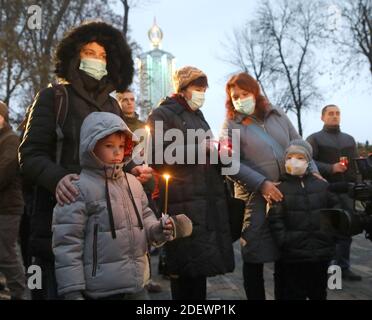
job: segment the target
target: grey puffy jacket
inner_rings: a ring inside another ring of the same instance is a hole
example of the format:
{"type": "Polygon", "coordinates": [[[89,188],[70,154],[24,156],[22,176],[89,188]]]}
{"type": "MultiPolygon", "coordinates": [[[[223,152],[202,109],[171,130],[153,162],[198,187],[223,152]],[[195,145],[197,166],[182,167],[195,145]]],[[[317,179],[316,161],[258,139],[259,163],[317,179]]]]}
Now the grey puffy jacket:
{"type": "Polygon", "coordinates": [[[61,296],[69,293],[79,291],[92,298],[100,298],[123,293],[135,293],[142,290],[149,277],[148,242],[164,240],[161,224],[148,206],[148,200],[140,182],[133,175],[127,174],[128,181],[142,222],[139,221],[129,196],[129,190],[121,165],[117,165],[103,169],[104,164],[93,155],[93,150],[98,140],[118,131],[130,132],[122,119],[115,115],[103,112],[96,112],[89,115],[84,122],[81,130],[80,159],[82,170],[80,178],[75,184],[80,193],[76,201],[69,205],[55,207],[53,217],[53,250],[55,257],[56,276],[58,284],[58,291],[61,296]],[[107,205],[107,200],[105,184],[107,178],[109,189],[109,200],[111,204],[116,238],[113,239],[107,205]]]}

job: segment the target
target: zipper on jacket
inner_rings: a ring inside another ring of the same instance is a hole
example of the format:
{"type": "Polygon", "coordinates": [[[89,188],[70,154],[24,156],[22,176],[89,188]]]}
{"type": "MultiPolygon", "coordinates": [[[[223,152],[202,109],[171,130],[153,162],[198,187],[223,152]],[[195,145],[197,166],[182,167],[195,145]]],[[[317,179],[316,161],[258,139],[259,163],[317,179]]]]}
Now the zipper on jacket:
{"type": "Polygon", "coordinates": [[[93,245],[93,264],[92,273],[92,277],[94,277],[96,276],[97,264],[97,244],[98,228],[98,224],[95,224],[94,227],[93,245]]]}
{"type": "MultiPolygon", "coordinates": [[[[310,201],[306,187],[303,178],[301,178],[300,181],[301,186],[303,190],[304,196],[305,196],[306,210],[308,212],[307,219],[307,220],[310,226],[311,222],[311,210],[310,201]]],[[[311,231],[308,233],[312,233],[312,231],[311,231]]]]}
{"type": "Polygon", "coordinates": [[[127,220],[127,228],[129,232],[129,242],[130,242],[129,246],[131,249],[129,250],[131,259],[131,261],[133,261],[135,254],[135,252],[133,248],[135,248],[134,229],[134,225],[132,224],[132,220],[130,214],[130,209],[129,205],[130,199],[127,199],[126,196],[123,196],[123,199],[126,206],[128,210],[127,209],[127,214],[125,214],[126,222],[127,220]]]}

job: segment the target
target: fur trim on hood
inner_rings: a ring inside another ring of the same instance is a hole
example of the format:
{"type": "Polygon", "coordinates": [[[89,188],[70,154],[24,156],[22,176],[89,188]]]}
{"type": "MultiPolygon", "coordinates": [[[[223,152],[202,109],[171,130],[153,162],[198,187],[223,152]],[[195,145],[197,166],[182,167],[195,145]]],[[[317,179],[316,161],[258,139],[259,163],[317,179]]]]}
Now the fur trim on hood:
{"type": "Polygon", "coordinates": [[[107,23],[101,22],[90,22],[76,27],[70,30],[60,42],[57,47],[55,54],[55,72],[58,77],[70,82],[69,76],[69,68],[71,63],[78,58],[82,46],[90,42],[97,42],[105,48],[107,56],[107,68],[109,81],[112,83],[117,91],[124,91],[132,82],[134,70],[134,66],[131,49],[120,31],[107,23]]]}

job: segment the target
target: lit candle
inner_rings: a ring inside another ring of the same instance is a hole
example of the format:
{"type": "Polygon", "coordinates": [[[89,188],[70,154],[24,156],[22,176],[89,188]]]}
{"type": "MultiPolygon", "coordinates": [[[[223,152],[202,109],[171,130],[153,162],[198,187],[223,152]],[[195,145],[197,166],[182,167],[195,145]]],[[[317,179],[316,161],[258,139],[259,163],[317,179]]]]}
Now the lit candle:
{"type": "Polygon", "coordinates": [[[163,178],[164,177],[166,181],[165,192],[165,199],[164,212],[163,214],[164,216],[167,215],[168,207],[168,187],[170,176],[171,175],[165,174],[164,174],[163,178]]]}
{"type": "Polygon", "coordinates": [[[144,166],[147,167],[148,167],[148,156],[150,144],[151,138],[150,140],[151,134],[150,129],[147,125],[145,128],[147,133],[146,136],[145,146],[144,153],[144,166]]]}
{"type": "Polygon", "coordinates": [[[348,167],[348,157],[344,156],[343,156],[341,157],[340,158],[340,162],[343,166],[348,167]]]}

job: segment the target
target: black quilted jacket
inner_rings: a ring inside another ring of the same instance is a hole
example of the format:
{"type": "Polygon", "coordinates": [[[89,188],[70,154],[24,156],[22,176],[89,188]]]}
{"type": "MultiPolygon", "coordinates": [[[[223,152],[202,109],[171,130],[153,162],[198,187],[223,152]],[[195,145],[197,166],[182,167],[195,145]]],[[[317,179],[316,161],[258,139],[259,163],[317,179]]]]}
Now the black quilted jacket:
{"type": "MultiPolygon", "coordinates": [[[[176,240],[166,244],[167,261],[168,269],[171,274],[193,277],[200,276],[212,276],[232,271],[234,267],[234,261],[232,244],[229,227],[227,207],[224,190],[223,180],[217,165],[189,164],[174,164],[172,165],[158,165],[154,167],[161,173],[168,172],[171,176],[169,191],[169,200],[168,213],[172,215],[182,213],[187,215],[193,222],[193,232],[191,237],[176,240]]],[[[209,131],[209,126],[200,110],[194,112],[189,110],[186,104],[172,97],[163,101],[159,107],[155,109],[149,117],[149,125],[154,128],[155,121],[162,122],[165,131],[172,128],[181,130],[185,139],[185,144],[180,143],[178,148],[183,149],[187,156],[186,137],[186,129],[199,129],[209,131]]],[[[161,184],[161,199],[164,199],[164,188],[161,184]]],[[[193,143],[189,141],[188,146],[194,148],[193,143]]],[[[164,143],[163,150],[167,147],[170,143],[164,143]]]]}
{"type": "Polygon", "coordinates": [[[337,205],[337,198],[332,194],[327,191],[328,183],[318,179],[312,175],[307,175],[303,178],[285,175],[279,187],[284,196],[283,202],[275,205],[269,210],[269,223],[272,234],[279,246],[281,251],[281,259],[284,261],[321,261],[330,260],[334,253],[334,244],[332,236],[321,230],[320,225],[320,209],[331,208],[337,205]]]}

